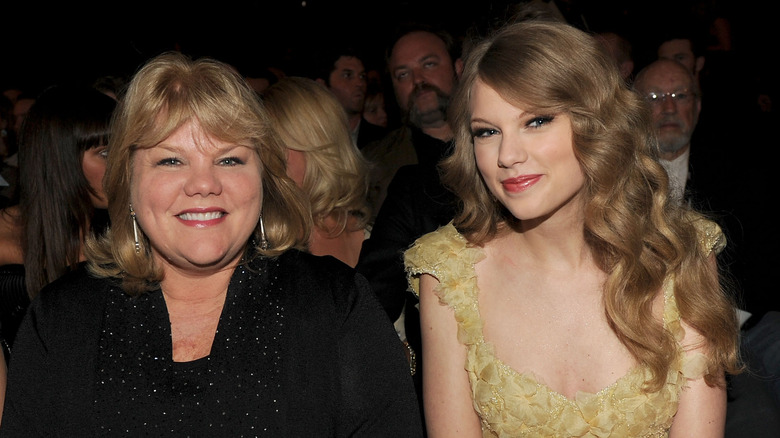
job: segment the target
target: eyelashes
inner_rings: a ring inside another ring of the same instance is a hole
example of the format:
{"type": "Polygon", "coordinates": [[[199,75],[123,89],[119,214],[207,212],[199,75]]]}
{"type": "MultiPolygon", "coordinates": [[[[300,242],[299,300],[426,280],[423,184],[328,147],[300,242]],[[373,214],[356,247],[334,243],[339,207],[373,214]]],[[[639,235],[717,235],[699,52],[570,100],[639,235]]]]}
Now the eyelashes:
{"type": "Polygon", "coordinates": [[[478,129],[473,129],[471,132],[471,136],[474,138],[482,138],[489,137],[498,133],[499,131],[495,129],[489,128],[476,128],[478,129]]]}
{"type": "Polygon", "coordinates": [[[554,120],[555,116],[537,116],[534,117],[526,123],[526,127],[533,128],[539,128],[545,125],[550,123],[554,120]]]}
{"type": "MultiPolygon", "coordinates": [[[[231,167],[245,164],[245,160],[240,158],[231,156],[232,157],[224,157],[217,160],[216,163],[221,166],[231,167]]],[[[166,158],[159,160],[155,163],[158,166],[176,166],[182,164],[182,162],[179,158],[173,157],[166,157],[166,158]]]]}
{"type": "Polygon", "coordinates": [[[167,158],[165,158],[157,161],[155,164],[158,166],[174,166],[181,163],[179,159],[171,157],[167,158]]]}
{"type": "MultiPolygon", "coordinates": [[[[523,124],[526,129],[539,129],[551,123],[556,117],[552,115],[545,115],[541,116],[534,116],[530,118],[523,124]]],[[[471,128],[471,134],[472,138],[487,138],[495,135],[500,134],[500,130],[492,127],[482,127],[476,126],[471,128]]]]}
{"type": "Polygon", "coordinates": [[[218,164],[219,163],[226,166],[234,166],[241,165],[245,164],[245,161],[237,157],[226,157],[218,160],[218,164]]]}

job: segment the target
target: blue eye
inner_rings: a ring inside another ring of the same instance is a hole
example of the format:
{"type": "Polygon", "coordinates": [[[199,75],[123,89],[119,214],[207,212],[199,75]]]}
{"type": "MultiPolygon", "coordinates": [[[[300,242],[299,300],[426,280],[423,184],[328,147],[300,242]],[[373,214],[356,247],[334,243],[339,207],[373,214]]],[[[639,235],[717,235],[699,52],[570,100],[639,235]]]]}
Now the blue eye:
{"type": "Polygon", "coordinates": [[[542,126],[550,123],[554,118],[555,117],[549,116],[538,116],[540,117],[535,117],[528,122],[527,126],[531,128],[538,128],[542,127],[542,126]]]}
{"type": "Polygon", "coordinates": [[[156,164],[159,166],[174,166],[181,163],[180,159],[173,157],[169,157],[171,158],[165,158],[161,160],[159,160],[156,164]]]}
{"type": "Polygon", "coordinates": [[[233,166],[240,165],[244,164],[244,161],[236,157],[227,157],[219,159],[219,164],[226,166],[233,166]]]}
{"type": "Polygon", "coordinates": [[[492,136],[498,134],[499,131],[495,129],[487,128],[482,128],[472,131],[472,137],[477,138],[484,138],[492,136]]]}

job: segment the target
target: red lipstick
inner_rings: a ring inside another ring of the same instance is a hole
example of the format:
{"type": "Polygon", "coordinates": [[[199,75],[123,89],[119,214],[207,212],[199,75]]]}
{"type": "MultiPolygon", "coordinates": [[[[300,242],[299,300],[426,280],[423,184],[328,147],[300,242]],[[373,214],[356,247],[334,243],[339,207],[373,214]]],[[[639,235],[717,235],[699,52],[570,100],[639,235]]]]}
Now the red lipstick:
{"type": "Polygon", "coordinates": [[[519,193],[524,191],[528,189],[539,181],[542,177],[542,175],[537,174],[535,175],[522,175],[517,177],[511,178],[506,179],[501,181],[502,187],[503,185],[505,191],[512,193],[519,193]]]}

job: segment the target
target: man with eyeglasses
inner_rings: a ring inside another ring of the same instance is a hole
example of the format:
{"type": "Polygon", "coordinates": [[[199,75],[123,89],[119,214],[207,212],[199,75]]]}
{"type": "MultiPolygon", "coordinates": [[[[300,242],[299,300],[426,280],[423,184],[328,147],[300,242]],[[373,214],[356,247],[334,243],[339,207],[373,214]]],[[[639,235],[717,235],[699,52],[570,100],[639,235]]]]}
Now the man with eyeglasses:
{"type": "Polygon", "coordinates": [[[699,209],[712,212],[727,235],[728,244],[722,264],[727,267],[742,289],[740,303],[747,312],[739,311],[742,324],[742,350],[748,360],[749,371],[729,379],[726,437],[747,436],[755,437],[776,436],[780,419],[780,406],[777,402],[777,386],[771,387],[766,384],[780,378],[780,337],[780,314],[760,300],[754,300],[757,295],[774,292],[746,288],[746,265],[750,264],[751,254],[744,252],[746,234],[754,231],[743,213],[753,207],[743,205],[756,188],[746,183],[746,175],[757,169],[742,165],[741,156],[732,149],[739,142],[729,135],[728,127],[724,126],[696,139],[695,149],[691,150],[691,141],[703,106],[697,82],[690,69],[677,61],[668,59],[659,59],[644,67],[637,75],[632,87],[649,103],[659,145],[659,160],[669,173],[672,193],[679,201],[695,205],[699,209]]]}
{"type": "Polygon", "coordinates": [[[642,95],[651,107],[654,125],[658,136],[661,162],[669,173],[674,196],[682,201],[689,175],[689,161],[691,150],[691,141],[701,110],[701,102],[697,82],[690,71],[677,61],[666,59],[659,59],[645,67],[637,74],[633,88],[642,95]]]}

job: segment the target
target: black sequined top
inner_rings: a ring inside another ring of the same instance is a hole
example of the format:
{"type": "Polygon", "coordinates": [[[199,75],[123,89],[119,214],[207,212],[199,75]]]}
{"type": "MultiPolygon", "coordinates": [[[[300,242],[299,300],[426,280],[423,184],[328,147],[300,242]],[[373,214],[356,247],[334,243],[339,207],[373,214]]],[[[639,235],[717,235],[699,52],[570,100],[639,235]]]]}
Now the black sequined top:
{"type": "Polygon", "coordinates": [[[342,437],[422,437],[422,428],[410,374],[399,339],[363,277],[332,257],[317,257],[297,251],[289,251],[275,260],[260,258],[238,268],[233,275],[210,356],[187,363],[172,362],[171,333],[165,301],[160,290],[133,299],[108,280],[90,278],[83,270],[68,276],[47,287],[33,303],[20,328],[10,366],[7,396],[0,437],[47,435],[77,436],[342,437]]]}

